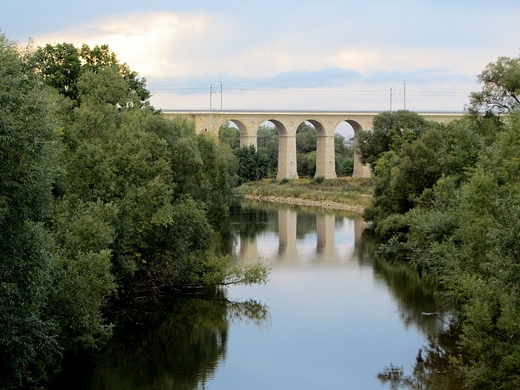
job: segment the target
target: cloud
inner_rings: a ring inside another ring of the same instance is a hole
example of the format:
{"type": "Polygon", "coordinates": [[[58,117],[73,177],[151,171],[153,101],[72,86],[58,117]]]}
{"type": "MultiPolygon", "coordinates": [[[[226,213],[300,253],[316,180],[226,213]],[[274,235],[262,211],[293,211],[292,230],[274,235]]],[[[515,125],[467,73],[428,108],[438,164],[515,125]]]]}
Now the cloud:
{"type": "Polygon", "coordinates": [[[311,33],[305,27],[300,35],[290,22],[276,34],[270,32],[263,37],[258,26],[249,27],[246,21],[232,18],[216,13],[184,13],[163,12],[159,13],[131,14],[103,19],[83,25],[71,30],[40,36],[35,39],[37,44],[69,42],[79,45],[85,43],[92,45],[108,44],[121,60],[145,77],[183,77],[210,74],[230,74],[240,77],[268,77],[292,71],[317,71],[330,68],[352,69],[363,74],[379,71],[410,71],[421,68],[448,67],[464,74],[476,74],[485,64],[479,51],[462,51],[457,49],[405,46],[399,47],[376,44],[359,44],[359,36],[347,45],[342,37],[343,27],[328,26],[311,33]]]}
{"type": "MultiPolygon", "coordinates": [[[[316,26],[304,22],[312,8],[290,16],[281,24],[282,16],[277,16],[266,25],[259,15],[227,14],[204,12],[162,12],[131,14],[104,18],[67,30],[36,37],[36,44],[67,42],[94,45],[108,44],[120,59],[149,80],[149,87],[154,97],[151,102],[161,108],[208,108],[210,86],[217,92],[222,79],[224,84],[225,108],[255,108],[370,109],[388,109],[389,87],[401,85],[406,81],[410,98],[409,108],[418,110],[433,109],[461,110],[470,91],[475,90],[475,78],[485,65],[497,57],[476,46],[463,49],[458,45],[433,44],[426,39],[432,31],[421,32],[404,41],[391,41],[404,32],[403,26],[393,26],[387,37],[382,31],[389,24],[383,24],[379,30],[371,19],[357,17],[355,13],[346,21],[336,15],[332,16],[328,24],[326,14],[315,15],[316,26]]],[[[384,15],[380,14],[373,19],[380,22],[384,15]]]]}
{"type": "MultiPolygon", "coordinates": [[[[40,36],[35,39],[37,44],[65,42],[70,42],[79,46],[84,43],[91,45],[108,44],[113,52],[115,52],[120,60],[129,64],[131,68],[146,76],[161,77],[170,75],[181,76],[207,71],[207,57],[211,58],[212,45],[218,38],[214,27],[218,25],[216,16],[202,13],[182,13],[162,12],[164,13],[134,14],[104,19],[84,25],[77,29],[40,36]]],[[[223,32],[222,38],[227,34],[223,32]]]]}

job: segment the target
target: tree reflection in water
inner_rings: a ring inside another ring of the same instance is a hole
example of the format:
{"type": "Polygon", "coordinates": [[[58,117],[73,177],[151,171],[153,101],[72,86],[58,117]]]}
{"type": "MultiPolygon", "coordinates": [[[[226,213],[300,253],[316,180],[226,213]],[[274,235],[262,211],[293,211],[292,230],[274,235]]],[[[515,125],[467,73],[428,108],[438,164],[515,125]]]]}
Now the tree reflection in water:
{"type": "Polygon", "coordinates": [[[429,341],[427,346],[419,350],[411,376],[405,376],[402,367],[397,367],[391,364],[376,375],[381,384],[388,384],[392,390],[397,389],[426,390],[453,390],[463,388],[462,381],[455,376],[450,361],[450,356],[454,356],[455,348],[455,342],[458,331],[457,327],[453,321],[447,328],[438,335],[434,337],[428,337],[429,341]]]}
{"type": "MultiPolygon", "coordinates": [[[[228,330],[230,323],[236,321],[250,321],[261,327],[268,326],[270,322],[270,316],[267,306],[254,301],[236,302],[226,300],[225,289],[217,288],[196,297],[166,297],[152,304],[148,302],[127,312],[117,320],[114,338],[107,349],[93,359],[91,375],[84,389],[193,389],[204,388],[206,383],[212,378],[219,363],[226,358],[228,330]]],[[[78,389],[76,377],[73,385],[78,389]]]]}
{"type": "MultiPolygon", "coordinates": [[[[406,376],[402,367],[391,364],[376,375],[381,384],[389,385],[391,389],[436,390],[449,390],[462,388],[462,383],[455,375],[450,362],[455,352],[455,345],[458,334],[457,322],[450,311],[439,297],[436,286],[423,281],[415,270],[405,263],[389,263],[372,255],[367,257],[373,259],[372,264],[375,276],[379,279],[384,281],[398,304],[399,314],[402,320],[407,327],[414,325],[428,338],[428,345],[418,350],[412,375],[406,376]]],[[[365,250],[373,250],[376,246],[365,247],[365,250]]]]}

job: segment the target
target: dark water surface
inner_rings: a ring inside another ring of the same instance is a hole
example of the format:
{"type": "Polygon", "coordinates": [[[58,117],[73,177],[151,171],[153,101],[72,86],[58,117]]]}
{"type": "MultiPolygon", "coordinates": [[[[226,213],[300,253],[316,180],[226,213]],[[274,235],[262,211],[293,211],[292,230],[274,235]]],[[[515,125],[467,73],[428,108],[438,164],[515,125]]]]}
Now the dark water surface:
{"type": "MultiPolygon", "coordinates": [[[[70,369],[66,381],[77,389],[350,389],[419,388],[421,378],[427,388],[450,388],[449,382],[432,374],[442,368],[417,365],[417,354],[445,328],[448,315],[442,311],[430,316],[444,305],[433,297],[433,288],[423,285],[415,273],[404,267],[377,263],[373,259],[373,246],[362,234],[364,222],[346,214],[263,204],[246,204],[234,210],[229,233],[223,236],[218,246],[242,263],[255,262],[260,256],[272,267],[267,285],[236,286],[209,292],[196,298],[171,298],[163,301],[151,310],[129,313],[119,319],[113,341],[103,353],[70,369]]],[[[419,361],[425,363],[422,354],[419,361]]]]}

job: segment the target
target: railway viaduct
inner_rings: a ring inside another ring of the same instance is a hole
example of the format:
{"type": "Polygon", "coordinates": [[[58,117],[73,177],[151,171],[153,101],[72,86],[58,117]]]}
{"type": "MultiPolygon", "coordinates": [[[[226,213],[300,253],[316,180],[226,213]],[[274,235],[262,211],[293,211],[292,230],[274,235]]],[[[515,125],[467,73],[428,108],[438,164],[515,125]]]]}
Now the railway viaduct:
{"type": "MultiPolygon", "coordinates": [[[[196,132],[208,132],[217,135],[222,125],[229,122],[237,126],[240,132],[240,146],[257,145],[257,130],[265,121],[269,122],[277,128],[279,136],[278,172],[277,179],[286,178],[290,179],[298,177],[296,159],[296,132],[299,125],[304,122],[310,122],[317,131],[316,168],[316,177],[322,176],[328,179],[336,178],[334,144],[334,134],[338,126],[343,122],[347,122],[354,129],[354,139],[360,130],[371,130],[373,118],[381,112],[377,112],[301,111],[182,111],[166,110],[162,113],[167,117],[180,116],[194,122],[196,132]]],[[[431,112],[433,113],[418,113],[428,120],[446,124],[462,117],[464,113],[431,112]]],[[[370,170],[368,166],[362,164],[355,155],[353,177],[370,177],[370,170]]]]}

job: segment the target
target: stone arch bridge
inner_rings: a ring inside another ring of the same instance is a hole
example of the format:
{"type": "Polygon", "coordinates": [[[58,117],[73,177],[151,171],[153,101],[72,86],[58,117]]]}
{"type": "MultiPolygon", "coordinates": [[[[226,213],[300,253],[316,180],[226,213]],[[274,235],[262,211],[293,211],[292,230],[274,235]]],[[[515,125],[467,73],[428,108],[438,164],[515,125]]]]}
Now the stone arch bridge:
{"type": "MultiPolygon", "coordinates": [[[[373,118],[381,112],[353,112],[287,111],[179,111],[167,110],[162,113],[167,117],[180,116],[194,122],[196,132],[209,132],[218,136],[221,126],[227,122],[231,122],[237,126],[240,132],[240,146],[257,145],[257,131],[264,122],[271,122],[277,129],[279,134],[278,167],[277,178],[298,178],[296,159],[296,132],[299,125],[304,122],[310,122],[315,128],[317,133],[316,168],[316,177],[322,176],[328,179],[336,178],[335,165],[334,132],[342,122],[347,122],[354,129],[354,139],[360,130],[371,130],[373,118]]],[[[464,113],[418,113],[428,120],[446,124],[462,117],[464,113]]],[[[354,177],[370,177],[370,169],[359,161],[358,155],[354,157],[354,177]]]]}

